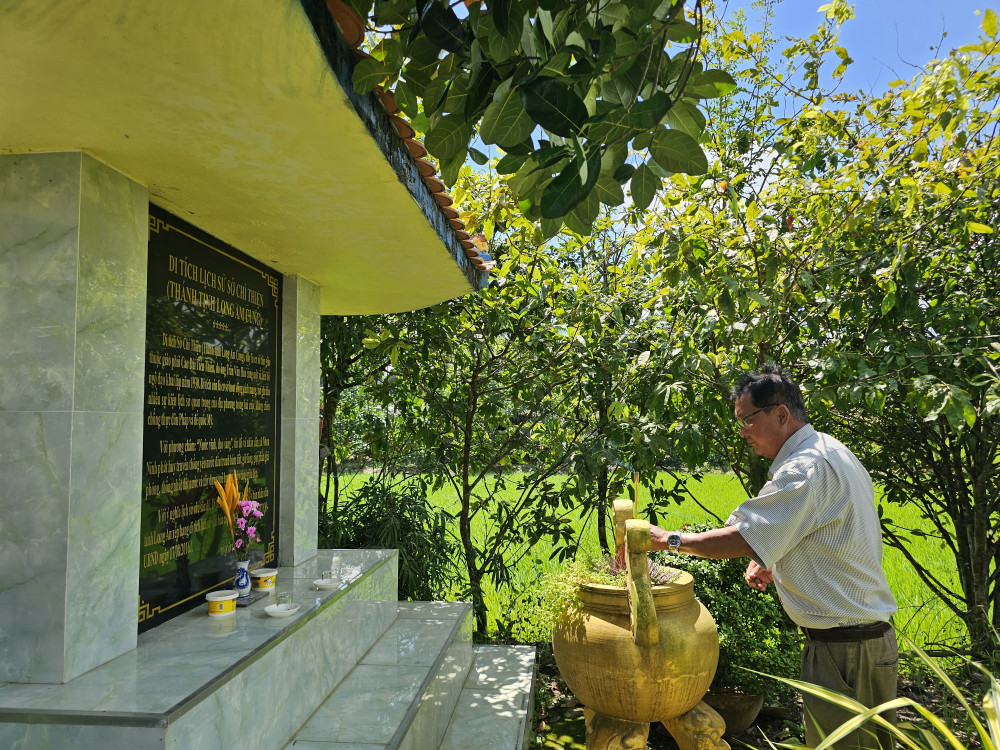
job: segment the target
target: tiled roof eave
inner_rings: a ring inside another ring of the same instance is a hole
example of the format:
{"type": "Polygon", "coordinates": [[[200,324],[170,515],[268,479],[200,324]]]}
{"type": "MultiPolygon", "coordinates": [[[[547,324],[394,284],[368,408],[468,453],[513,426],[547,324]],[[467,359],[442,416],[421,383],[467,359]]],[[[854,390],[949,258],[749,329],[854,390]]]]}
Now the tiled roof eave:
{"type": "Polygon", "coordinates": [[[415,140],[403,140],[377,91],[363,96],[354,91],[352,76],[357,50],[348,44],[325,0],[299,0],[315,32],[320,46],[333,74],[374,141],[423,213],[472,287],[478,289],[485,287],[493,261],[483,261],[468,240],[460,240],[454,225],[455,217],[449,217],[444,210],[445,205],[425,179],[411,150],[415,140]]]}

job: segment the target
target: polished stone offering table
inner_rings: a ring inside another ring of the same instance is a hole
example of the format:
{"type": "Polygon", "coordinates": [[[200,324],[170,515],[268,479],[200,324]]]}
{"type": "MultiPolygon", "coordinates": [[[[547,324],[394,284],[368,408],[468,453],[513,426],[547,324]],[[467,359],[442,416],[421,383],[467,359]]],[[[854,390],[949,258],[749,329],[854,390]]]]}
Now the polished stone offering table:
{"type": "Polygon", "coordinates": [[[397,553],[392,550],[319,551],[317,556],[296,567],[279,567],[274,594],[225,618],[210,618],[202,605],[138,637],[138,648],[63,684],[0,684],[0,748],[175,748],[182,749],[235,747],[268,749],[282,747],[396,620],[397,553]],[[279,593],[289,593],[300,608],[289,618],[271,618],[264,611],[279,593]],[[319,591],[312,583],[331,568],[344,587],[319,591]]]}

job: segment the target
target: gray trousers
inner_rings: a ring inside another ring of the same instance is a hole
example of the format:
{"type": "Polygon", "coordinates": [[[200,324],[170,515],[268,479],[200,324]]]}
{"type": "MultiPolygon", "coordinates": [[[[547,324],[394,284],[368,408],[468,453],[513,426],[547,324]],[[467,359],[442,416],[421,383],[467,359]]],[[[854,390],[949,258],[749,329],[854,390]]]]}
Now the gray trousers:
{"type": "MultiPolygon", "coordinates": [[[[807,638],[801,660],[801,674],[803,681],[828,688],[854,699],[870,708],[895,698],[897,693],[898,648],[894,629],[889,629],[882,637],[858,642],[829,642],[807,638]]],[[[826,736],[856,714],[847,711],[817,697],[804,695],[805,744],[813,748],[826,736]]],[[[893,746],[891,736],[884,730],[876,731],[874,724],[869,723],[833,746],[838,750],[890,750],[893,746]]],[[[886,711],[880,715],[895,725],[896,720],[895,711],[886,711]]]]}

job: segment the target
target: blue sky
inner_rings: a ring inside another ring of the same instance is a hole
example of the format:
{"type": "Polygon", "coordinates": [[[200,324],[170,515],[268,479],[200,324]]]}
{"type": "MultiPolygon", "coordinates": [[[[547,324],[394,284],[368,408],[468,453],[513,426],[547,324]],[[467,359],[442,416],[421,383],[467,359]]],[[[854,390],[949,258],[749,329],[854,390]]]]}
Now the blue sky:
{"type": "MultiPolygon", "coordinates": [[[[841,91],[869,90],[884,91],[890,81],[900,78],[910,81],[919,71],[914,65],[922,65],[932,58],[945,56],[950,49],[975,41],[980,37],[982,16],[974,12],[991,7],[1000,13],[1000,0],[991,6],[975,0],[854,0],[855,18],[842,28],[840,40],[855,62],[848,68],[841,91]],[[946,30],[947,34],[942,43],[942,35],[946,30]]],[[[784,0],[775,6],[775,29],[778,36],[805,37],[813,33],[823,17],[817,10],[825,0],[784,0]]],[[[746,7],[748,11],[748,25],[753,29],[755,16],[749,0],[729,0],[728,8],[746,7]]],[[[779,51],[789,45],[782,40],[778,46],[779,51]]],[[[720,11],[727,0],[719,0],[720,11]]],[[[835,66],[830,63],[827,75],[835,66]]]]}

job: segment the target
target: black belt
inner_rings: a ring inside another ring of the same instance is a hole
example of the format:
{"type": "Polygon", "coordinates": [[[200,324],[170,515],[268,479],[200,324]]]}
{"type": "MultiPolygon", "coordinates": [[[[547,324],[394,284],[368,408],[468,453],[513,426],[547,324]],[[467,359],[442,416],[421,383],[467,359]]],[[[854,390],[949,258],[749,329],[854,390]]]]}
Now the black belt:
{"type": "Polygon", "coordinates": [[[801,629],[808,639],[829,642],[855,642],[881,638],[892,626],[887,622],[877,622],[868,624],[822,629],[808,628],[802,627],[801,629]]]}

